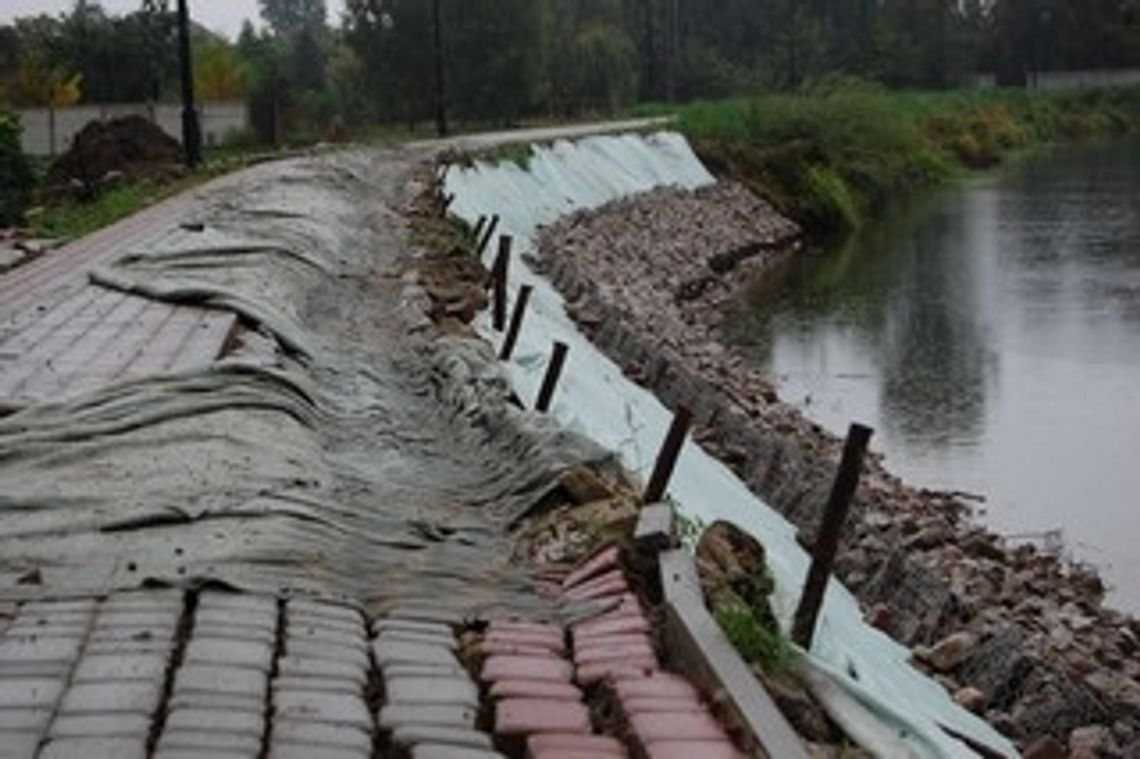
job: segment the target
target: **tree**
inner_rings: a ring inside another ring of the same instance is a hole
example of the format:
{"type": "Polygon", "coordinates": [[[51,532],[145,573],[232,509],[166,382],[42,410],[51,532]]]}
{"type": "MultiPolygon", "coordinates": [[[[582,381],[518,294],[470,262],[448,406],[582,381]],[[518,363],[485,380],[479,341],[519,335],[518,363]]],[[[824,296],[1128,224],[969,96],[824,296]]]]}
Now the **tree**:
{"type": "Polygon", "coordinates": [[[246,73],[237,52],[227,42],[220,40],[212,39],[199,42],[194,48],[194,71],[195,87],[198,97],[204,101],[226,101],[239,100],[246,95],[246,73]]]}
{"type": "Polygon", "coordinates": [[[31,162],[23,152],[20,143],[20,124],[14,116],[0,111],[0,226],[9,226],[22,223],[25,210],[31,201],[35,183],[35,176],[31,162]]]}
{"type": "Polygon", "coordinates": [[[262,17],[278,36],[287,36],[305,29],[313,29],[323,27],[327,16],[326,0],[258,0],[262,17]]]}

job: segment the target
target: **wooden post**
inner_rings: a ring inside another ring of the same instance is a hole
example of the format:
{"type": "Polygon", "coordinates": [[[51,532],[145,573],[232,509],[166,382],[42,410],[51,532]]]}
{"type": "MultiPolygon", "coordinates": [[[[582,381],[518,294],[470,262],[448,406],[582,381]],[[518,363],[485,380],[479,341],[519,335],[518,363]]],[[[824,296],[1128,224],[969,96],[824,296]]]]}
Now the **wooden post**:
{"type": "Polygon", "coordinates": [[[510,359],[517,343],[525,313],[533,288],[528,285],[522,285],[513,310],[509,327],[500,354],[500,360],[506,361],[510,359]]]}
{"type": "Polygon", "coordinates": [[[507,302],[507,287],[511,249],[513,240],[510,236],[502,235],[499,240],[499,249],[492,270],[493,302],[493,326],[495,330],[501,332],[506,328],[507,302]]]}
{"type": "Polygon", "coordinates": [[[553,345],[553,353],[540,389],[535,407],[537,411],[544,413],[548,411],[568,353],[568,346],[556,340],[553,345]]]}
{"type": "Polygon", "coordinates": [[[442,216],[446,218],[450,208],[455,199],[455,195],[451,193],[443,196],[442,199],[442,216]]]}
{"type": "Polygon", "coordinates": [[[481,239],[482,234],[488,218],[484,215],[480,215],[472,234],[472,239],[477,245],[481,239]]]}
{"type": "Polygon", "coordinates": [[[642,498],[643,506],[661,502],[665,495],[677,461],[692,422],[692,412],[684,406],[678,406],[675,411],[672,423],[657,457],[652,475],[642,498]]]}
{"type": "Polygon", "coordinates": [[[861,474],[863,462],[873,430],[863,425],[852,424],[847,437],[840,466],[823,516],[823,520],[813,550],[813,558],[794,620],[792,635],[792,640],[806,650],[810,650],[820,609],[822,605],[845,523],[861,474]]]}
{"type": "Polygon", "coordinates": [[[479,242],[477,253],[481,256],[485,251],[499,224],[500,220],[500,216],[496,214],[491,217],[489,226],[485,229],[483,238],[479,242]]]}

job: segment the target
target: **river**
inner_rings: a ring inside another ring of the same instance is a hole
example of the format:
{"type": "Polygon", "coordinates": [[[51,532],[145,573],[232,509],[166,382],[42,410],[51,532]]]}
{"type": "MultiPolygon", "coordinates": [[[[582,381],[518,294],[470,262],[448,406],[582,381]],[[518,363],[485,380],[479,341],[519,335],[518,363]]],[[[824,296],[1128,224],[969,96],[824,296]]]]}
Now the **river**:
{"type": "Polygon", "coordinates": [[[838,435],[855,419],[877,428],[873,446],[887,455],[887,467],[913,484],[980,495],[979,519],[1002,534],[1056,545],[1059,538],[1067,555],[1098,567],[1110,588],[1110,605],[1140,613],[1140,146],[1131,144],[1060,149],[1020,161],[997,175],[954,185],[895,210],[838,249],[801,256],[752,285],[745,305],[729,318],[729,334],[778,385],[781,397],[838,435]]]}

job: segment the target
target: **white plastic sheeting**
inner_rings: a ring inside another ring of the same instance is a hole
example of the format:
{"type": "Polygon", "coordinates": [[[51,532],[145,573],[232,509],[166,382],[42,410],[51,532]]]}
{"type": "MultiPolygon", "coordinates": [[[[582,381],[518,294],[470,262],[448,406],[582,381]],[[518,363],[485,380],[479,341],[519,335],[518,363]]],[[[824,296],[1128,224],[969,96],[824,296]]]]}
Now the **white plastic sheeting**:
{"type": "MultiPolygon", "coordinates": [[[[521,398],[535,398],[554,339],[570,345],[569,358],[551,411],[561,423],[618,452],[627,468],[646,480],[672,415],[653,395],[625,378],[618,367],[593,346],[565,313],[560,293],[523,263],[521,255],[531,250],[538,228],[574,211],[599,207],[618,198],[667,185],[695,188],[715,182],[679,134],[661,133],[650,135],[601,136],[537,149],[526,170],[511,163],[450,167],[445,178],[446,192],[455,194],[451,211],[473,225],[482,214],[500,214],[500,232],[515,237],[510,286],[512,299],[522,283],[535,287],[515,357],[506,369],[521,398]]],[[[909,651],[865,623],[855,598],[837,582],[831,584],[811,653],[805,657],[805,675],[819,697],[852,738],[879,756],[972,757],[975,753],[940,726],[1007,756],[1017,756],[1016,749],[988,724],[957,706],[940,686],[908,665],[909,651]]],[[[670,490],[684,513],[708,523],[723,518],[753,534],[765,545],[776,588],[772,605],[785,626],[789,626],[810,559],[796,541],[794,527],[747,489],[728,468],[693,444],[683,450],[670,490]]],[[[500,341],[485,313],[476,326],[489,340],[500,341]]]]}

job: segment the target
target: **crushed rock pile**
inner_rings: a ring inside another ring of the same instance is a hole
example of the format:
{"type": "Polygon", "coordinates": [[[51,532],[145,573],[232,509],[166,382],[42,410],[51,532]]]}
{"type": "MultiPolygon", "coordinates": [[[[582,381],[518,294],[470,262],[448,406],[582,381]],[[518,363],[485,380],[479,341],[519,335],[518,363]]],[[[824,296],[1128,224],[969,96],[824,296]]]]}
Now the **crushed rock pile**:
{"type": "Polygon", "coordinates": [[[70,148],[51,165],[45,185],[53,192],[67,191],[80,196],[90,196],[111,179],[125,177],[137,179],[163,177],[177,172],[182,155],[180,144],[152,122],[140,116],[130,116],[107,121],[92,121],[77,134],[70,148]]]}
{"type": "MultiPolygon", "coordinates": [[[[1137,755],[1140,750],[1140,621],[1103,606],[1104,588],[1096,574],[1029,545],[1012,547],[971,520],[969,507],[952,495],[913,489],[888,473],[877,459],[869,462],[836,572],[861,601],[870,622],[914,649],[916,665],[931,673],[961,702],[1026,747],[1046,737],[1070,748],[1085,750],[1092,735],[1102,755],[1137,755]]],[[[682,403],[695,412],[698,441],[800,528],[810,546],[838,459],[842,442],[779,400],[773,386],[718,336],[724,309],[751,278],[800,249],[799,228],[741,187],[724,183],[698,191],[658,190],[569,217],[543,230],[534,261],[566,298],[571,315],[589,337],[630,376],[672,407],[682,403]]]]}

